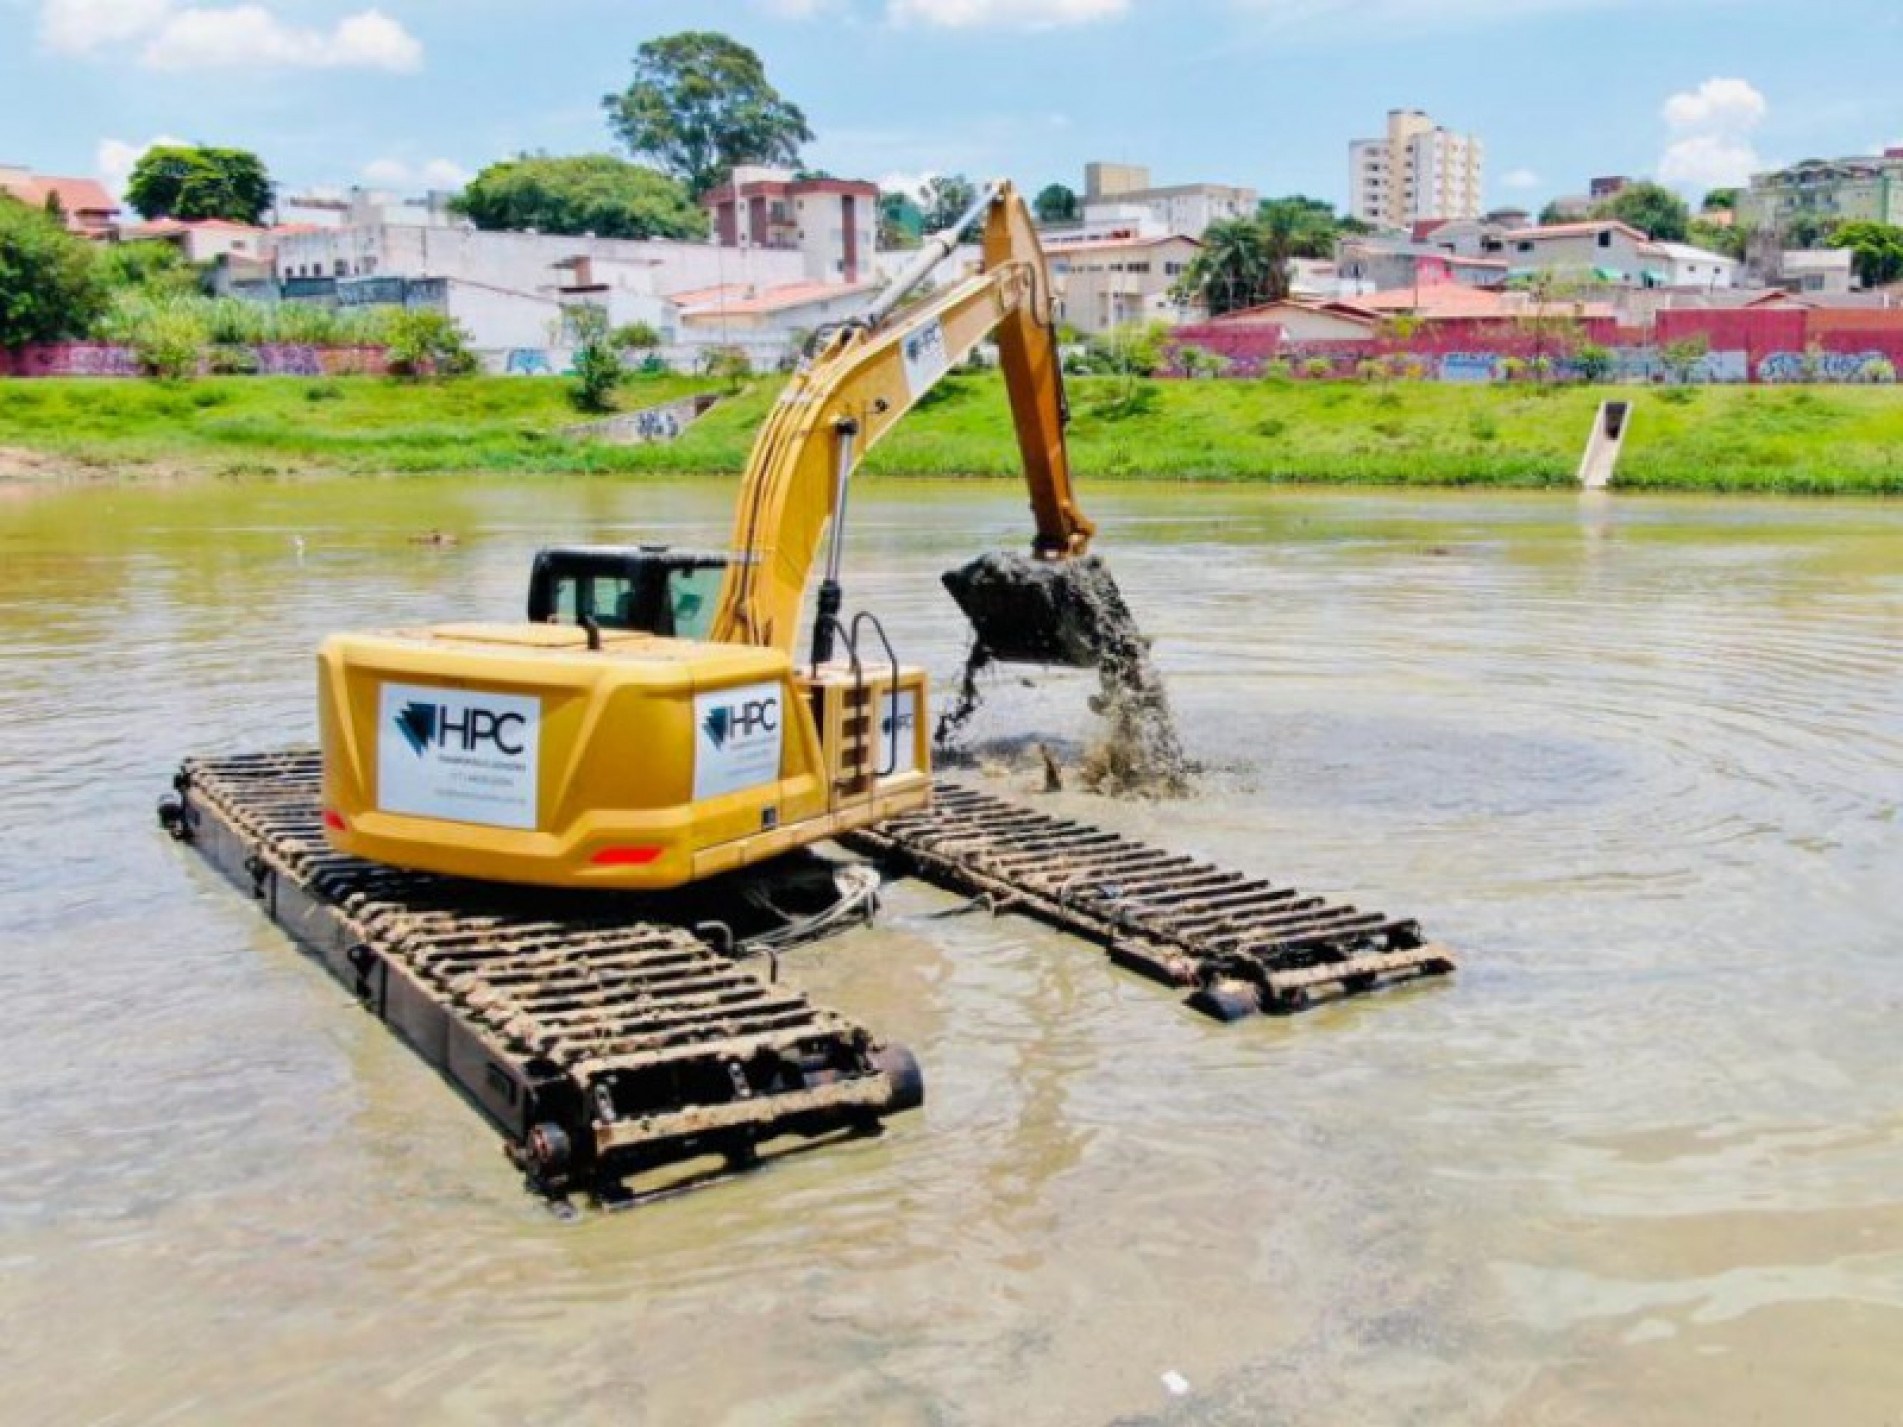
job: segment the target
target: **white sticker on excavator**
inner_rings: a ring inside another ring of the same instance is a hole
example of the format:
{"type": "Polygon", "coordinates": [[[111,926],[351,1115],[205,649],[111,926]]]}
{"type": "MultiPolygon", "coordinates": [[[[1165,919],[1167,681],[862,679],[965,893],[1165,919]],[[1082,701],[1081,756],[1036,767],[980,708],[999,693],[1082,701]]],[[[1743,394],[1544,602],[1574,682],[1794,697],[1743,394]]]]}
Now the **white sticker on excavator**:
{"type": "Polygon", "coordinates": [[[498,827],[531,830],[536,829],[541,702],[538,698],[390,682],[382,685],[377,739],[378,807],[383,811],[498,827]]]}
{"type": "Polygon", "coordinates": [[[949,360],[941,321],[934,319],[906,336],[901,345],[902,360],[909,391],[915,398],[923,395],[949,367],[949,360]]]}
{"type": "Polygon", "coordinates": [[[878,771],[881,777],[893,777],[917,771],[919,766],[916,737],[919,713],[919,697],[916,688],[899,691],[896,699],[889,694],[881,695],[878,702],[881,713],[881,736],[878,771]]]}
{"type": "Polygon", "coordinates": [[[784,721],[782,687],[776,683],[763,683],[698,694],[695,700],[695,737],[694,796],[697,801],[774,782],[780,778],[784,721]]]}

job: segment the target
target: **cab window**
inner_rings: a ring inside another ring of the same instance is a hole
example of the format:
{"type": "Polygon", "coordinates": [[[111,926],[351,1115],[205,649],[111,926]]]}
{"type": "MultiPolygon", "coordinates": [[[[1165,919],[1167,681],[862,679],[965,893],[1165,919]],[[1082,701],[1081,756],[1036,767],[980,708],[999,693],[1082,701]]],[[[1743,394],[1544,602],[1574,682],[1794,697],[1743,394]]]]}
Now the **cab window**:
{"type": "Polygon", "coordinates": [[[718,567],[671,570],[668,577],[668,594],[675,638],[703,640],[711,628],[724,572],[718,567]]]}
{"type": "Polygon", "coordinates": [[[584,615],[591,616],[603,627],[633,629],[639,612],[632,580],[610,575],[585,575],[577,577],[562,577],[555,583],[554,616],[563,622],[575,623],[584,615]]]}

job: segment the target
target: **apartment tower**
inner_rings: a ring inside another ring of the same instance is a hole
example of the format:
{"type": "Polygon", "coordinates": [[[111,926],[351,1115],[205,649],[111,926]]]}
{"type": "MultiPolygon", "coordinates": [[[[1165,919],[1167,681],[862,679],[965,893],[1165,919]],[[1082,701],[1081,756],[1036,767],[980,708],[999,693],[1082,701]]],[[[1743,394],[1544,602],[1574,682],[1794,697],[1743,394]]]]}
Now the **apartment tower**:
{"type": "Polygon", "coordinates": [[[1380,228],[1403,229],[1428,219],[1473,219],[1483,215],[1484,147],[1478,137],[1457,134],[1435,124],[1422,110],[1395,110],[1389,112],[1386,137],[1351,141],[1351,210],[1356,218],[1380,228]]]}

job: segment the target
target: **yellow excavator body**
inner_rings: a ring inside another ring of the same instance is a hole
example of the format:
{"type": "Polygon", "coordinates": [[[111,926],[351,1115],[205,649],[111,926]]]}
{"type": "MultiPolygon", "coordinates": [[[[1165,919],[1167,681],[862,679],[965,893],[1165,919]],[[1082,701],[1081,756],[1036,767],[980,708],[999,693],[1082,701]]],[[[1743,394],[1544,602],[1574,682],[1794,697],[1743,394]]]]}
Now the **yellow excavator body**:
{"type": "MultiPolygon", "coordinates": [[[[1031,496],[1039,559],[1065,562],[1086,552],[1093,528],[1072,499],[1052,287],[1028,210],[1009,184],[995,184],[958,224],[937,237],[864,316],[823,333],[755,437],[726,554],[684,562],[645,623],[620,615],[643,573],[635,568],[610,591],[580,575],[525,624],[458,625],[331,637],[319,652],[325,836],[338,851],[402,867],[488,880],[553,886],[654,890],[682,886],[928,805],[932,793],[925,675],[895,659],[875,621],[844,623],[838,579],[848,482],[862,455],[982,340],[995,337],[1031,496]],[[960,232],[983,219],[983,269],[901,311],[899,305],[951,252],[960,232]],[[809,657],[796,657],[802,602],[822,540],[830,541],[809,657]],[[719,588],[690,589],[711,568],[719,588]]],[[[576,552],[577,558],[641,560],[637,552],[576,552]]]]}
{"type": "Polygon", "coordinates": [[[337,849],[380,862],[457,876],[553,886],[662,890],[694,882],[927,805],[930,794],[924,674],[914,669],[870,670],[837,664],[795,671],[782,650],[605,631],[591,650],[586,632],[571,625],[468,625],[331,637],[319,651],[324,823],[337,849]]]}

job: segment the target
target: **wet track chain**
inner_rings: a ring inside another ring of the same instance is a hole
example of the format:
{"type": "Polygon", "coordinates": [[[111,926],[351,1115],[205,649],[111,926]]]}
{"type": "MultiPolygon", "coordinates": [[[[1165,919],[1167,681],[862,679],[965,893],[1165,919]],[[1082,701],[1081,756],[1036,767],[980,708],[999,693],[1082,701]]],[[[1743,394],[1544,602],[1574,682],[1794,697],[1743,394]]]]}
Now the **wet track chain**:
{"type": "Polygon", "coordinates": [[[270,916],[313,952],[375,1012],[487,1112],[507,1136],[511,1155],[538,1189],[555,1196],[577,1188],[608,1204],[637,1198],[636,1176],[713,1156],[715,1166],[695,1178],[751,1163],[768,1140],[875,1128],[880,1118],[920,1104],[923,1086],[910,1054],[789,988],[772,983],[683,926],[649,920],[626,898],[474,883],[380,866],[331,851],[320,825],[318,753],[291,752],[186,761],[161,812],[167,826],[257,899],[270,916]]]}
{"type": "Polygon", "coordinates": [[[1045,815],[942,779],[931,809],[852,834],[845,843],[946,888],[979,897],[995,911],[1017,911],[1105,947],[1114,962],[1166,984],[1191,988],[1190,1005],[1228,1021],[1256,1012],[1291,1013],[1322,1000],[1454,971],[1452,951],[1428,941],[1417,922],[1359,909],[1156,848],[1083,824],[1045,815]]]}

